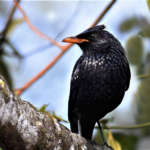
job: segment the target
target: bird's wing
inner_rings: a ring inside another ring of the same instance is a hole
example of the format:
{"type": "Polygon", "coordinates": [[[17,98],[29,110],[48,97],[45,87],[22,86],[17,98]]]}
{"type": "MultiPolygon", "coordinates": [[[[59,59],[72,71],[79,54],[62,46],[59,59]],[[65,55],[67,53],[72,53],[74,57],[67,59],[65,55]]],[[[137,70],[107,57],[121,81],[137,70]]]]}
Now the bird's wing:
{"type": "Polygon", "coordinates": [[[77,101],[78,97],[78,95],[80,88],[81,84],[80,86],[81,78],[81,68],[83,60],[83,57],[81,56],[76,63],[73,70],[71,81],[70,93],[68,107],[68,118],[70,122],[71,130],[73,132],[78,133],[78,115],[77,117],[78,113],[76,111],[75,105],[77,101]]]}
{"type": "Polygon", "coordinates": [[[125,89],[126,91],[129,87],[130,79],[131,77],[129,65],[127,64],[126,74],[127,78],[127,84],[125,85],[127,85],[125,89]]]}
{"type": "Polygon", "coordinates": [[[71,81],[70,93],[68,107],[68,114],[69,120],[72,120],[70,119],[75,117],[71,116],[74,114],[74,107],[77,99],[78,93],[80,86],[80,80],[81,82],[80,74],[81,70],[80,72],[81,62],[82,64],[83,57],[81,56],[76,63],[73,70],[71,81]]]}
{"type": "Polygon", "coordinates": [[[121,68],[124,69],[123,71],[125,75],[125,90],[128,90],[130,82],[131,75],[129,66],[128,61],[126,57],[124,57],[125,61],[123,62],[125,62],[123,67],[121,68]]]}

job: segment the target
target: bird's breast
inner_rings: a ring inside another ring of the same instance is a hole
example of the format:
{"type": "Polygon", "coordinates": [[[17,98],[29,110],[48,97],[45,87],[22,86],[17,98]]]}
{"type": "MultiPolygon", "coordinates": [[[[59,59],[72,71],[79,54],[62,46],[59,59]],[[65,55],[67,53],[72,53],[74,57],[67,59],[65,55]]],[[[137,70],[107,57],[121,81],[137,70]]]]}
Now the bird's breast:
{"type": "Polygon", "coordinates": [[[125,74],[126,66],[124,63],[124,59],[123,56],[116,55],[110,54],[100,55],[94,54],[92,55],[88,55],[84,56],[84,57],[80,70],[82,70],[82,72],[84,72],[81,77],[82,78],[82,82],[89,85],[89,89],[91,86],[91,90],[93,88],[99,90],[101,90],[102,87],[107,89],[118,90],[118,88],[124,89],[126,78],[125,74]]]}

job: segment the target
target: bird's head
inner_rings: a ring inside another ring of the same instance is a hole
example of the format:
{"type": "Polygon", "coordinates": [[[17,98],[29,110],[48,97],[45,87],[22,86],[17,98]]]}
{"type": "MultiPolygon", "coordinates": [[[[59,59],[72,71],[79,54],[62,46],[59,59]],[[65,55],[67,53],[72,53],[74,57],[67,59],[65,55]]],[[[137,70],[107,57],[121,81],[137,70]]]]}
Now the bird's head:
{"type": "Polygon", "coordinates": [[[101,25],[97,26],[90,28],[74,37],[68,37],[64,39],[63,38],[63,42],[74,43],[79,45],[83,51],[83,52],[88,51],[97,51],[106,52],[108,51],[108,47],[112,46],[114,42],[118,42],[117,41],[113,36],[113,35],[108,32],[105,29],[104,31],[105,26],[104,25],[101,25]]]}

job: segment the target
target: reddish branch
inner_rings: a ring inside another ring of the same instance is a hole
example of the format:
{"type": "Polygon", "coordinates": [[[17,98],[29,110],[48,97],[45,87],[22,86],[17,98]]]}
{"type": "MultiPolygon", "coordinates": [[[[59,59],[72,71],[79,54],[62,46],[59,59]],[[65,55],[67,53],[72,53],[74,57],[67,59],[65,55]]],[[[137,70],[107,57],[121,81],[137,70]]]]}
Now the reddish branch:
{"type": "Polygon", "coordinates": [[[42,38],[49,41],[50,43],[60,48],[61,50],[62,48],[62,46],[55,40],[54,40],[50,37],[45,34],[44,34],[37,29],[31,22],[24,11],[21,7],[17,1],[18,0],[13,0],[16,6],[19,10],[23,16],[24,20],[28,25],[32,31],[33,31],[42,38]]]}
{"type": "Polygon", "coordinates": [[[63,55],[73,44],[67,44],[66,46],[62,48],[62,50],[49,64],[40,72],[36,75],[28,82],[22,87],[18,89],[15,90],[16,94],[19,95],[20,95],[27,89],[36,81],[46,73],[63,55]]]}
{"type": "MultiPolygon", "coordinates": [[[[41,37],[48,40],[50,42],[54,45],[60,48],[61,50],[61,52],[48,64],[45,68],[29,81],[22,87],[16,90],[16,94],[19,95],[20,95],[26,90],[36,81],[45,74],[48,70],[54,66],[54,65],[69,48],[72,47],[73,44],[67,44],[66,46],[62,46],[56,41],[46,35],[42,33],[34,26],[32,24],[22,8],[21,7],[17,2],[18,1],[14,0],[14,2],[22,14],[26,23],[28,24],[31,29],[41,37]]],[[[105,15],[110,9],[116,1],[117,0],[112,0],[106,7],[103,11],[97,18],[90,27],[91,27],[95,26],[98,22],[102,20],[102,19],[105,15]]]]}
{"type": "Polygon", "coordinates": [[[116,1],[117,0],[112,0],[106,7],[103,11],[96,19],[92,25],[89,27],[92,27],[98,24],[98,22],[102,20],[102,19],[105,15],[110,9],[116,1]]]}

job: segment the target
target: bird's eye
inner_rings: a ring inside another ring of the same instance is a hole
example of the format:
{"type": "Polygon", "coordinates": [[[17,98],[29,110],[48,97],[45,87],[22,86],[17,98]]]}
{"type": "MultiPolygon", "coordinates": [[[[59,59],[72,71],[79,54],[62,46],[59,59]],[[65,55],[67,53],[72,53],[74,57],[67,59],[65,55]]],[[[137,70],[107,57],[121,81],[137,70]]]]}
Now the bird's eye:
{"type": "Polygon", "coordinates": [[[91,38],[89,39],[93,41],[95,38],[95,34],[90,34],[89,38],[91,38]]]}
{"type": "Polygon", "coordinates": [[[95,36],[95,34],[91,34],[90,37],[94,38],[95,36]]]}

